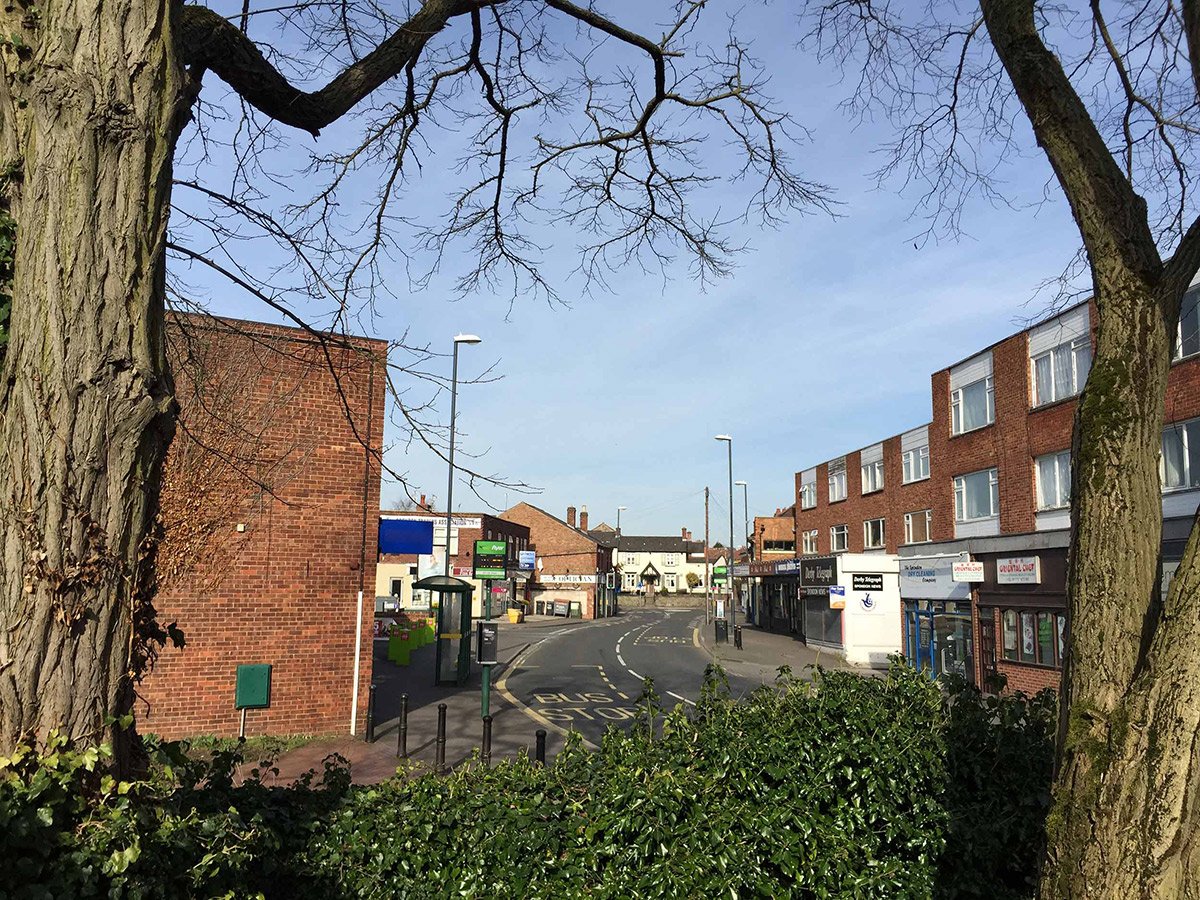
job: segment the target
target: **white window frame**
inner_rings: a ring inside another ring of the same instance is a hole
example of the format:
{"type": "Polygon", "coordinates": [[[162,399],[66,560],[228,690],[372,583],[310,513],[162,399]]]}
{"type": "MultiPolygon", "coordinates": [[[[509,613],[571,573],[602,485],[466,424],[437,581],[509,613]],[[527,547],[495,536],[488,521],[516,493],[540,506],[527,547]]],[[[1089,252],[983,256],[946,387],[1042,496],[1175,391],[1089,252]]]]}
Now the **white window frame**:
{"type": "Polygon", "coordinates": [[[911,544],[928,543],[932,542],[932,509],[904,513],[905,544],[911,544]],[[917,520],[916,516],[924,519],[925,525],[925,539],[918,541],[913,539],[913,523],[917,520]]]}
{"type": "Polygon", "coordinates": [[[1200,331],[1200,285],[1188,291],[1185,295],[1181,304],[1179,321],[1172,351],[1172,360],[1176,361],[1194,356],[1200,353],[1200,349],[1187,354],[1182,354],[1184,321],[1186,316],[1191,313],[1196,320],[1196,327],[1200,331]]]}
{"type": "Polygon", "coordinates": [[[817,501],[816,482],[802,483],[799,497],[802,510],[815,508],[817,501]]]}
{"type": "Polygon", "coordinates": [[[847,551],[848,546],[848,526],[843,524],[830,527],[830,540],[831,552],[835,553],[847,551]],[[840,531],[841,545],[839,548],[837,538],[840,531]]]}
{"type": "Polygon", "coordinates": [[[828,503],[834,503],[846,500],[848,495],[845,461],[843,457],[839,462],[836,470],[831,463],[828,472],[828,503]]]}
{"type": "Polygon", "coordinates": [[[882,459],[861,466],[862,488],[862,494],[864,495],[882,490],[884,486],[884,468],[882,459]]]}
{"type": "Polygon", "coordinates": [[[929,455],[929,446],[925,445],[910,450],[904,453],[902,458],[903,464],[903,470],[902,483],[907,484],[923,480],[927,480],[930,476],[929,455]]]}
{"type": "Polygon", "coordinates": [[[674,553],[666,553],[664,560],[664,565],[669,566],[673,566],[677,565],[677,555],[674,553]]]}
{"type": "Polygon", "coordinates": [[[1030,359],[1031,373],[1030,383],[1033,394],[1031,404],[1033,408],[1049,405],[1077,395],[1081,391],[1087,375],[1086,371],[1080,379],[1080,351],[1086,348],[1088,360],[1087,372],[1090,372],[1092,352],[1090,334],[1084,334],[1054,347],[1030,359]],[[1048,358],[1050,362],[1049,369],[1051,382],[1049,393],[1050,399],[1039,401],[1039,388],[1037,376],[1037,361],[1048,358]],[[1057,384],[1056,375],[1057,371],[1056,357],[1064,353],[1069,353],[1071,357],[1071,386],[1064,388],[1057,384]]]}
{"type": "Polygon", "coordinates": [[[1190,446],[1193,441],[1200,441],[1200,418],[1170,424],[1163,430],[1162,443],[1166,442],[1168,434],[1175,432],[1180,435],[1184,482],[1178,485],[1167,485],[1165,458],[1160,446],[1159,468],[1162,493],[1173,493],[1200,489],[1200,472],[1193,472],[1190,462],[1190,446]]]}
{"type": "Polygon", "coordinates": [[[994,468],[980,470],[955,477],[954,482],[955,522],[960,523],[989,520],[999,516],[998,476],[998,468],[994,468]],[[989,514],[973,517],[966,517],[966,479],[988,474],[990,491],[989,495],[991,510],[989,514]]]}
{"type": "Polygon", "coordinates": [[[1035,458],[1035,474],[1037,509],[1041,511],[1069,508],[1070,502],[1070,449],[1059,452],[1048,454],[1035,458]],[[1055,474],[1053,502],[1048,502],[1046,486],[1042,477],[1042,462],[1046,460],[1052,460],[1055,474]],[[1064,469],[1066,474],[1067,494],[1065,498],[1058,495],[1058,488],[1064,469]]]}
{"type": "Polygon", "coordinates": [[[885,518],[881,517],[875,519],[865,520],[863,524],[864,549],[882,549],[886,547],[886,522],[885,518]],[[872,526],[878,524],[879,538],[877,542],[873,542],[871,538],[872,526]]]}
{"type": "Polygon", "coordinates": [[[951,395],[951,413],[952,435],[959,435],[992,425],[995,421],[994,376],[989,374],[985,378],[979,379],[953,391],[951,395]],[[963,425],[963,392],[981,382],[985,382],[985,406],[986,420],[983,424],[964,430],[963,425]]]}
{"type": "Polygon", "coordinates": [[[633,553],[624,553],[624,565],[637,565],[637,555],[633,553]]]}
{"type": "Polygon", "coordinates": [[[806,555],[818,553],[818,537],[819,533],[818,529],[812,529],[802,533],[802,552],[806,555]]]}

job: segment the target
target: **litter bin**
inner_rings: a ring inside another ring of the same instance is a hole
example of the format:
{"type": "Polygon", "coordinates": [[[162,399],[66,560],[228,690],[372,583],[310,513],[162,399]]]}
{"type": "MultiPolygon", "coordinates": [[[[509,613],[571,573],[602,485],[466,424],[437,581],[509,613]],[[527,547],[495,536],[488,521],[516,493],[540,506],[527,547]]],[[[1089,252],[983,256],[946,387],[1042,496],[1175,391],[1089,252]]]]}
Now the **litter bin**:
{"type": "Polygon", "coordinates": [[[729,637],[728,620],[719,618],[714,620],[715,638],[715,643],[728,643],[729,637]]]}
{"type": "Polygon", "coordinates": [[[396,664],[403,666],[409,665],[411,661],[412,642],[411,638],[411,634],[409,630],[402,630],[398,636],[395,659],[396,664]]]}

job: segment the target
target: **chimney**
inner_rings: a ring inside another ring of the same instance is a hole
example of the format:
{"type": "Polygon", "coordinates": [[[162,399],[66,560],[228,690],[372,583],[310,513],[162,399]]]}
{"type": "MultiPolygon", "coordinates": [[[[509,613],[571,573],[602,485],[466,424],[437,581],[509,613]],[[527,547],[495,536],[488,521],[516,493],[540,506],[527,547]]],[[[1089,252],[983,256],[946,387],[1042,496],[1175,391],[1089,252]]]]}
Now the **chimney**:
{"type": "Polygon", "coordinates": [[[579,522],[579,528],[583,531],[588,531],[588,512],[586,506],[585,506],[580,509],[579,522]]]}
{"type": "Polygon", "coordinates": [[[570,505],[567,509],[567,514],[566,519],[569,526],[574,528],[576,525],[576,508],[570,505]]]}
{"type": "Polygon", "coordinates": [[[685,530],[685,538],[688,542],[692,540],[692,532],[689,530],[685,530]]]}
{"type": "Polygon", "coordinates": [[[684,527],[685,528],[681,528],[681,536],[684,541],[688,540],[689,538],[688,530],[684,527]]]}
{"type": "Polygon", "coordinates": [[[426,496],[423,492],[420,496],[420,500],[418,508],[422,510],[428,509],[427,505],[426,496]]]}

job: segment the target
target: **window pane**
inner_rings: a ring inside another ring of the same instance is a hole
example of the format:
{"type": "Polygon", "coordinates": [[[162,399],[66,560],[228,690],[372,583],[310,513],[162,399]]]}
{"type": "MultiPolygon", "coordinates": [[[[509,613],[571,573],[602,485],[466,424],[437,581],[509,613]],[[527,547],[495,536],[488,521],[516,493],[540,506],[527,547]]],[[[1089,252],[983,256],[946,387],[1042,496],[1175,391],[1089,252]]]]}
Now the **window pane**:
{"type": "Polygon", "coordinates": [[[962,391],[956,391],[952,396],[952,433],[957,434],[963,432],[962,409],[962,391]]]}
{"type": "Polygon", "coordinates": [[[963,477],[965,501],[965,519],[987,518],[993,515],[993,494],[994,486],[990,480],[990,472],[986,471],[963,477]]]}
{"type": "Polygon", "coordinates": [[[1038,639],[1038,662],[1047,665],[1055,665],[1056,661],[1054,653],[1055,645],[1055,630],[1052,613],[1039,613],[1037,617],[1038,639]]]}
{"type": "Polygon", "coordinates": [[[956,520],[961,521],[965,519],[965,481],[962,477],[955,480],[955,504],[956,520]]]}
{"type": "Polygon", "coordinates": [[[1071,491],[1070,451],[1058,454],[1057,461],[1058,487],[1058,500],[1060,505],[1065,506],[1070,503],[1071,491]]]}
{"type": "Polygon", "coordinates": [[[1036,404],[1040,405],[1050,402],[1053,398],[1053,393],[1051,371],[1051,354],[1045,354],[1034,361],[1036,393],[1036,404]]]}
{"type": "Polygon", "coordinates": [[[1066,617],[1062,615],[1056,616],[1057,632],[1058,656],[1059,664],[1061,665],[1065,652],[1065,646],[1064,642],[1066,623],[1066,617]]]}
{"type": "Polygon", "coordinates": [[[919,449],[919,477],[924,478],[929,477],[929,449],[927,446],[919,449]]]}
{"type": "Polygon", "coordinates": [[[1054,399],[1061,399],[1072,395],[1076,393],[1073,374],[1073,361],[1069,346],[1065,345],[1056,349],[1052,354],[1054,362],[1054,399]]]}
{"type": "Polygon", "coordinates": [[[1056,457],[1052,455],[1038,458],[1037,463],[1037,471],[1039,494],[1039,507],[1043,509],[1053,508],[1059,505],[1057,489],[1058,480],[1057,473],[1056,457]]]}
{"type": "Polygon", "coordinates": [[[1200,352],[1200,291],[1193,291],[1185,295],[1180,316],[1180,340],[1179,355],[1185,356],[1200,352]]]}
{"type": "Polygon", "coordinates": [[[1194,487],[1200,485],[1200,422],[1191,422],[1183,426],[1188,464],[1186,474],[1187,486],[1194,487]]]}
{"type": "Polygon", "coordinates": [[[1003,647],[1003,658],[1014,660],[1018,659],[1018,636],[1017,613],[1012,610],[1005,610],[1002,615],[1003,647]]]}
{"type": "Polygon", "coordinates": [[[1177,488],[1184,486],[1184,453],[1182,435],[1182,430],[1176,426],[1171,426],[1164,430],[1162,441],[1162,479],[1164,488],[1177,488]]]}
{"type": "Polygon", "coordinates": [[[1076,392],[1082,390],[1090,372],[1091,354],[1090,337],[1084,336],[1075,341],[1075,362],[1076,392]]]}
{"type": "Polygon", "coordinates": [[[988,397],[986,379],[964,387],[961,392],[962,396],[963,418],[962,430],[967,431],[984,426],[988,423],[988,397]]]}
{"type": "Polygon", "coordinates": [[[1026,662],[1036,662],[1035,618],[1033,613],[1023,611],[1020,615],[1021,627],[1021,649],[1020,660],[1026,662]]]}

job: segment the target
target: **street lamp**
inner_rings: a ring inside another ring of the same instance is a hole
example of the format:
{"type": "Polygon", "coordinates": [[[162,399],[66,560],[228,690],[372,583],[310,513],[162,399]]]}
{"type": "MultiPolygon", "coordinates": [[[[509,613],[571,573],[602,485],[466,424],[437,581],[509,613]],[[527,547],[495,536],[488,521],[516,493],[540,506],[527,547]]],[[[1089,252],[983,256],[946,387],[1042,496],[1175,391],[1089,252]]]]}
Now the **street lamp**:
{"type": "Polygon", "coordinates": [[[614,598],[618,595],[624,579],[623,577],[624,573],[620,568],[620,547],[621,529],[620,524],[621,512],[627,510],[626,506],[617,506],[616,531],[616,546],[615,550],[616,558],[614,561],[614,577],[619,578],[620,582],[615,584],[614,598]]]}
{"type": "Polygon", "coordinates": [[[460,333],[453,338],[453,353],[451,395],[449,454],[448,458],[449,472],[446,511],[446,553],[444,571],[445,576],[450,577],[451,533],[453,502],[454,460],[456,413],[457,374],[459,345],[464,344],[472,345],[481,343],[481,338],[475,335],[460,333]]]}
{"type": "Polygon", "coordinates": [[[733,546],[735,542],[734,529],[732,454],[732,439],[730,435],[719,434],[715,436],[715,440],[722,441],[727,444],[728,457],[729,505],[729,522],[730,546],[727,552],[727,569],[726,582],[729,588],[729,622],[731,631],[736,625],[736,608],[732,586],[733,546]]]}

